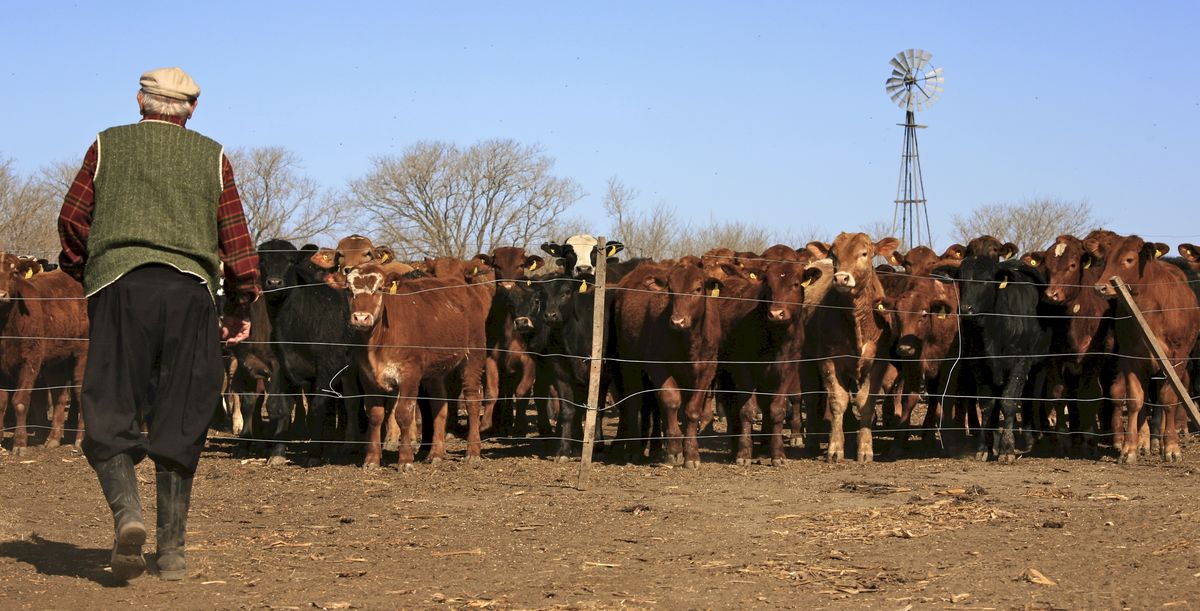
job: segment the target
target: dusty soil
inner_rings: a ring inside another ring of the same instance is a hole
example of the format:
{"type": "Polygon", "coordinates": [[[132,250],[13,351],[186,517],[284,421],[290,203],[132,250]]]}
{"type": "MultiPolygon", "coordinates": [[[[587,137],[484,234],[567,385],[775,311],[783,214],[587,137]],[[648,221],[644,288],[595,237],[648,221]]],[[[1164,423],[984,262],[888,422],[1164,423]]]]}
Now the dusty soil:
{"type": "MultiPolygon", "coordinates": [[[[871,464],[831,464],[799,457],[780,468],[732,465],[718,443],[706,449],[700,471],[657,466],[596,464],[588,492],[574,489],[579,463],[556,463],[535,457],[531,444],[486,445],[484,464],[469,468],[457,459],[404,474],[390,468],[368,473],[352,465],[267,468],[261,459],[234,460],[231,445],[213,440],[198,473],[188,538],[190,577],[170,584],[148,575],[120,588],[105,569],[113,526],[87,461],[63,448],[0,457],[0,596],[4,608],[293,608],[744,608],[754,605],[788,608],[1200,608],[1200,505],[1199,445],[1192,442],[1187,462],[1170,465],[1151,458],[1136,466],[1118,466],[1111,460],[1024,458],[1009,466],[958,459],[921,458],[871,464]]],[[[150,524],[153,520],[153,469],[147,460],[138,469],[150,524]]]]}

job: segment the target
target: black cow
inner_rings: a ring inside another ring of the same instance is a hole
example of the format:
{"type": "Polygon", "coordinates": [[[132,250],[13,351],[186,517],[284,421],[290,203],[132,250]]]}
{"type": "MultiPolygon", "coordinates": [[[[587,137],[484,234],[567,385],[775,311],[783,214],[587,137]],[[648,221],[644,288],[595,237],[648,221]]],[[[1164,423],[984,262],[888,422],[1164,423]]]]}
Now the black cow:
{"type": "MultiPolygon", "coordinates": [[[[307,398],[309,410],[307,420],[310,439],[322,442],[326,415],[338,392],[352,397],[359,394],[356,377],[343,371],[349,361],[348,345],[354,340],[349,324],[349,306],[344,294],[324,283],[325,270],[311,259],[328,254],[320,250],[290,266],[286,274],[284,297],[273,318],[272,338],[278,369],[269,384],[268,415],[268,436],[281,441],[287,435],[293,411],[300,406],[301,392],[307,398]]],[[[347,435],[358,435],[358,400],[348,400],[346,407],[347,435]]],[[[277,441],[271,445],[269,465],[285,464],[285,443],[277,441]]],[[[316,442],[309,452],[308,464],[318,464],[323,457],[321,444],[316,442]]]]}
{"type": "Polygon", "coordinates": [[[998,425],[993,421],[997,397],[1004,418],[1003,427],[994,437],[993,451],[1000,462],[1010,463],[1015,461],[1014,421],[1021,398],[1026,391],[1031,371],[1040,361],[1049,348],[1051,333],[1039,315],[1040,295],[1047,284],[1036,269],[1019,260],[1000,262],[990,256],[971,255],[965,258],[958,269],[940,267],[938,271],[956,278],[960,296],[959,311],[964,357],[969,358],[982,413],[982,428],[976,451],[976,459],[988,460],[987,430],[998,425]]]}

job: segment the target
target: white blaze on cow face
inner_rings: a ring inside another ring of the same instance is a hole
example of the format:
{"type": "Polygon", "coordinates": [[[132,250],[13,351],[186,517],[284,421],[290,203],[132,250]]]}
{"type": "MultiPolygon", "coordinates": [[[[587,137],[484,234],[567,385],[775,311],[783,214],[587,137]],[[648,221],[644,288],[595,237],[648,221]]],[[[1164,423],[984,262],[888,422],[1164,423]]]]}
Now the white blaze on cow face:
{"type": "Polygon", "coordinates": [[[568,238],[564,244],[564,248],[570,252],[564,254],[564,258],[568,261],[575,261],[571,271],[574,278],[594,273],[593,254],[599,244],[595,236],[581,234],[568,238]]]}
{"type": "Polygon", "coordinates": [[[357,329],[364,330],[372,328],[378,318],[382,303],[382,296],[380,289],[385,277],[382,273],[375,271],[368,271],[369,269],[352,269],[346,278],[347,286],[351,293],[350,302],[350,325],[357,329]]]}
{"type": "Polygon", "coordinates": [[[1067,247],[1066,243],[1060,242],[1055,246],[1054,255],[1057,257],[1062,257],[1067,247]]]}

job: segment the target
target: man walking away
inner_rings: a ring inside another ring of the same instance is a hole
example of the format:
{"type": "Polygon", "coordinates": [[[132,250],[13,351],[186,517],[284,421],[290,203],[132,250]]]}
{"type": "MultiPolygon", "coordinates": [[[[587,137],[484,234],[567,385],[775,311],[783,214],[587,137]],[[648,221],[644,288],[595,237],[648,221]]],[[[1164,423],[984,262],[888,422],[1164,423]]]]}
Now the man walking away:
{"type": "Polygon", "coordinates": [[[142,121],[101,131],[88,151],[60,212],[61,267],[84,285],[90,323],[89,363],[82,384],[81,409],[86,425],[83,452],[94,469],[114,518],[115,532],[111,563],[114,576],[123,581],[139,576],[147,567],[141,551],[146,537],[134,466],[148,455],[155,462],[157,494],[157,566],[161,579],[179,580],[186,574],[185,531],[193,480],[212,414],[220,399],[222,372],[220,339],[236,344],[249,334],[249,305],[260,295],[257,258],[246,224],[230,163],[218,143],[184,127],[196,107],[200,89],[180,68],[161,68],[142,74],[138,99],[142,121]],[[225,281],[225,316],[218,322],[216,292],[222,262],[225,281]],[[142,436],[139,420],[145,423],[149,435],[142,436]]]}

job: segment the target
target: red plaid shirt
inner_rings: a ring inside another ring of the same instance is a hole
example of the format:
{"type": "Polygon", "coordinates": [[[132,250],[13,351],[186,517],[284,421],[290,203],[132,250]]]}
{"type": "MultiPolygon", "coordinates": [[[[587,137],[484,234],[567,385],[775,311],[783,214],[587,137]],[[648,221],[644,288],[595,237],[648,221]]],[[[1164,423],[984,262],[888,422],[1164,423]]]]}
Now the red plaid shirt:
{"type": "MultiPolygon", "coordinates": [[[[245,314],[247,306],[260,295],[258,259],[254,244],[248,232],[242,204],[235,182],[232,165],[223,153],[222,158],[223,188],[218,206],[218,230],[219,256],[224,265],[226,308],[234,313],[245,314]]],[[[66,195],[59,217],[58,228],[63,250],[59,256],[60,267],[81,283],[87,258],[87,241],[90,230],[94,205],[94,181],[98,156],[97,145],[94,141],[85,155],[82,165],[66,195]]],[[[171,122],[183,128],[185,120],[181,118],[147,114],[143,119],[171,122]]]]}

